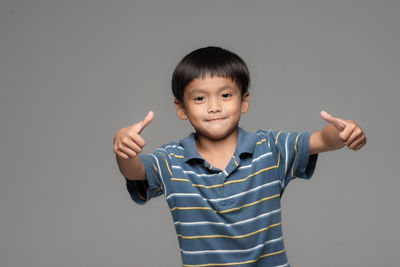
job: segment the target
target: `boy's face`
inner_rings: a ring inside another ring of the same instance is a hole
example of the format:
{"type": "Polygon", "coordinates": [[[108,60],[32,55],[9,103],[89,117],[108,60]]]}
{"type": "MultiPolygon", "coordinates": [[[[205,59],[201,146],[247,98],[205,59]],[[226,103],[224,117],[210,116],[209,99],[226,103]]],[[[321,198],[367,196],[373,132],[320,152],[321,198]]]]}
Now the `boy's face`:
{"type": "Polygon", "coordinates": [[[195,79],[187,85],[184,92],[183,103],[175,99],[178,117],[184,120],[188,119],[198,134],[209,139],[218,140],[225,138],[236,130],[240,119],[241,113],[247,112],[248,106],[249,93],[247,91],[242,97],[241,91],[235,82],[229,78],[217,77],[211,78],[208,74],[204,79],[199,78],[195,79]]]}

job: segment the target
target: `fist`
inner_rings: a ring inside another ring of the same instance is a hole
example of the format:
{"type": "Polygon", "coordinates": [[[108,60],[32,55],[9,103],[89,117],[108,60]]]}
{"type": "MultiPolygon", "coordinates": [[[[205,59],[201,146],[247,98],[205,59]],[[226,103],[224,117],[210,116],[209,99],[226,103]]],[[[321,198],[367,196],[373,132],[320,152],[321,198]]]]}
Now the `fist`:
{"type": "Polygon", "coordinates": [[[153,120],[154,114],[151,110],[142,121],[125,128],[122,128],[115,134],[114,139],[114,147],[113,152],[119,157],[125,159],[133,158],[137,156],[142,150],[145,145],[145,141],[140,135],[144,128],[148,126],[151,122],[153,120]]]}
{"type": "Polygon", "coordinates": [[[334,117],[326,111],[321,111],[321,117],[326,121],[334,125],[339,132],[338,136],[343,142],[347,147],[355,151],[359,150],[361,148],[366,144],[367,140],[365,135],[363,131],[357,123],[351,120],[344,120],[340,118],[334,117]]]}

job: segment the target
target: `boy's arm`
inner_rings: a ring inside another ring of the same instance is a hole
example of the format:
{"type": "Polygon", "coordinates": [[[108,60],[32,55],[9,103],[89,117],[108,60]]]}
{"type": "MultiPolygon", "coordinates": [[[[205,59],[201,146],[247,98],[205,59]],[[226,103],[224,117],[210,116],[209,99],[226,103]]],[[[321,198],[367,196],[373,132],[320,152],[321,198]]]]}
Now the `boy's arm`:
{"type": "Polygon", "coordinates": [[[330,123],[326,127],[319,131],[312,133],[310,139],[310,154],[314,154],[339,149],[347,145],[351,150],[357,151],[365,145],[367,141],[365,134],[356,122],[349,120],[345,120],[335,117],[324,111],[321,111],[321,117],[325,120],[330,123]]]}
{"type": "Polygon", "coordinates": [[[150,124],[154,116],[153,112],[151,110],[145,118],[145,119],[131,126],[125,128],[121,128],[114,136],[114,151],[116,155],[116,159],[121,173],[126,179],[133,180],[146,180],[146,176],[145,169],[144,165],[140,159],[139,154],[142,150],[145,145],[145,141],[140,135],[143,129],[150,124]]]}
{"type": "Polygon", "coordinates": [[[146,176],[145,169],[144,165],[141,160],[138,156],[133,157],[135,158],[124,159],[117,155],[116,158],[121,174],[127,179],[130,180],[147,180],[146,176]]]}

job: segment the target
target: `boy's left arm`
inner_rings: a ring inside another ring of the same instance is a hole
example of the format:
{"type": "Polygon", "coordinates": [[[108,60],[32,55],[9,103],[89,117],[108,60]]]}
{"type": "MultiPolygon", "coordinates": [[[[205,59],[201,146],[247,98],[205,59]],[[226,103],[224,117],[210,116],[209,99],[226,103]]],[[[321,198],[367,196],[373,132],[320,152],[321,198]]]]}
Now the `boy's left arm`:
{"type": "Polygon", "coordinates": [[[340,118],[334,117],[325,111],[321,111],[321,117],[329,123],[331,123],[321,130],[312,133],[310,139],[310,155],[313,154],[329,151],[336,150],[346,146],[355,151],[359,150],[361,148],[366,144],[367,140],[365,135],[363,131],[356,122],[349,120],[344,120],[340,118]]]}

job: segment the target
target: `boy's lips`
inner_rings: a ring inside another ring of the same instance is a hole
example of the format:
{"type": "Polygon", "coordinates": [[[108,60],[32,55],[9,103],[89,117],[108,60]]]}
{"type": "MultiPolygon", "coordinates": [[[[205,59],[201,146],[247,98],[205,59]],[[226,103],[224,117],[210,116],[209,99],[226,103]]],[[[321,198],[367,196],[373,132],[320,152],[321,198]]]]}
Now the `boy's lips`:
{"type": "Polygon", "coordinates": [[[205,120],[208,122],[216,122],[221,121],[225,119],[225,117],[219,117],[215,118],[209,118],[205,120]]]}

